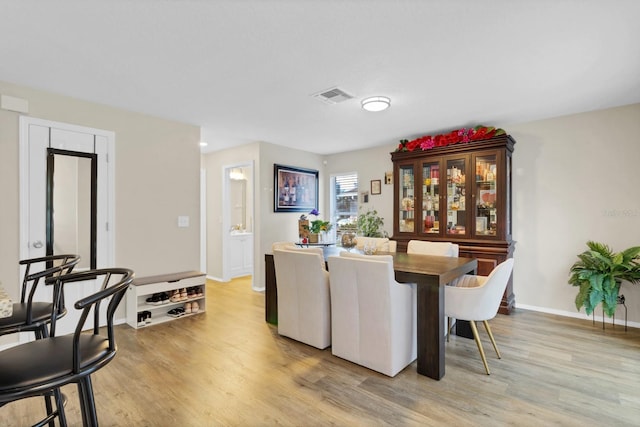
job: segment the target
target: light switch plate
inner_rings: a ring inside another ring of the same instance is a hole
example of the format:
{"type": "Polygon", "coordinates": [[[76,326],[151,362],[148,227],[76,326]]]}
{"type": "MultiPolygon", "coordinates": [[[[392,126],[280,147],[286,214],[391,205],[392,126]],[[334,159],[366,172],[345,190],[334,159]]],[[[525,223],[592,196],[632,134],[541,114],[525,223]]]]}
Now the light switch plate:
{"type": "Polygon", "coordinates": [[[189,227],[189,216],[178,216],[178,227],[189,227]]]}

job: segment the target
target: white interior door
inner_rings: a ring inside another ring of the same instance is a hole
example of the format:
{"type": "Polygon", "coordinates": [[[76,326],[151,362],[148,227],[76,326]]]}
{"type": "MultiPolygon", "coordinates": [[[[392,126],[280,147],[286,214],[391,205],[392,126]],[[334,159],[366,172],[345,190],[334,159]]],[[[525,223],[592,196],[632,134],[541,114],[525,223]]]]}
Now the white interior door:
{"type": "MultiPolygon", "coordinates": [[[[96,269],[113,265],[113,148],[114,134],[111,132],[26,117],[20,117],[21,171],[21,259],[40,257],[46,255],[46,218],[47,148],[54,148],[73,152],[97,154],[96,264],[96,269]]],[[[73,308],[73,303],[79,299],[98,291],[99,284],[91,282],[75,283],[65,288],[65,297],[68,313],[57,325],[57,334],[65,334],[73,331],[79,317],[79,312],[73,308]]],[[[37,297],[51,299],[51,289],[41,286],[37,297]]],[[[89,269],[89,263],[81,263],[81,269],[89,269]]],[[[30,337],[21,337],[22,341],[30,337]]]]}

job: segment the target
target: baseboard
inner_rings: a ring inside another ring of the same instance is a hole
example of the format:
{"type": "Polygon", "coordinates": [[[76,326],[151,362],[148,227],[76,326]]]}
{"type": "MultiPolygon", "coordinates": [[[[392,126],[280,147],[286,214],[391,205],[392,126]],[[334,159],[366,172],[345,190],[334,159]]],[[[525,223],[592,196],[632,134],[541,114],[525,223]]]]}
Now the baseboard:
{"type": "MultiPolygon", "coordinates": [[[[568,312],[563,310],[559,310],[523,304],[516,303],[516,309],[522,309],[540,312],[562,316],[592,321],[594,317],[589,316],[582,312],[568,312]]],[[[640,328],[640,322],[627,321],[627,327],[640,328]]],[[[619,325],[624,326],[625,321],[624,318],[615,317],[615,325],[619,325]]],[[[605,324],[611,325],[613,322],[613,318],[607,318],[605,315],[605,324]]],[[[602,322],[602,317],[600,313],[600,316],[596,316],[596,322],[602,322]]]]}

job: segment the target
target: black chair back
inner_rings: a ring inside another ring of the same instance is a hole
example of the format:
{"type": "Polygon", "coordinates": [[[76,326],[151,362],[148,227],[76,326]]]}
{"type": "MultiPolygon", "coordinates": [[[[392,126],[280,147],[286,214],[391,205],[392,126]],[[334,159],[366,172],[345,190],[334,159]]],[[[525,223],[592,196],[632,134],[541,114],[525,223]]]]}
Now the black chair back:
{"type": "MultiPolygon", "coordinates": [[[[108,298],[106,313],[106,323],[108,343],[108,353],[115,352],[116,348],[114,329],[114,316],[117,308],[134,278],[134,272],[128,269],[120,268],[104,268],[106,269],[91,270],[56,276],[47,279],[47,283],[51,283],[60,288],[60,292],[64,292],[64,287],[70,283],[92,280],[102,280],[100,291],[76,301],[73,307],[82,311],[74,332],[73,345],[73,367],[74,373],[80,373],[81,351],[81,341],[82,331],[86,329],[86,323],[91,314],[93,318],[93,335],[100,335],[100,306],[108,298]],[[118,281],[113,283],[115,277],[118,281]]],[[[51,327],[55,332],[55,321],[51,327]]]]}
{"type": "Polygon", "coordinates": [[[37,289],[41,281],[71,272],[80,260],[80,256],[72,254],[64,254],[27,259],[19,261],[19,265],[25,265],[25,270],[21,286],[20,301],[13,304],[13,315],[8,318],[0,319],[0,336],[25,331],[34,331],[37,339],[49,336],[47,325],[54,319],[62,317],[67,313],[64,304],[64,296],[57,287],[53,289],[53,299],[44,302],[34,301],[37,289]],[[41,264],[43,270],[33,272],[41,264]]]}
{"type": "Polygon", "coordinates": [[[133,271],[122,268],[107,268],[66,274],[56,274],[46,279],[46,283],[55,287],[59,296],[66,286],[90,280],[101,281],[100,290],[75,302],[74,307],[81,311],[74,333],[62,336],[55,336],[55,317],[52,321],[52,332],[51,336],[13,347],[0,352],[0,366],[8,367],[0,377],[0,406],[16,400],[37,396],[44,396],[47,407],[47,417],[36,425],[43,425],[57,417],[61,425],[66,425],[66,416],[64,410],[64,397],[59,389],[67,384],[77,383],[83,426],[98,426],[91,374],[104,366],[114,358],[117,350],[114,331],[114,316],[117,309],[134,277],[133,271]],[[100,326],[100,306],[106,304],[106,330],[100,326]],[[94,323],[91,333],[84,332],[87,321],[92,318],[94,323]],[[51,395],[55,398],[56,406],[55,412],[48,399],[51,395]]]}

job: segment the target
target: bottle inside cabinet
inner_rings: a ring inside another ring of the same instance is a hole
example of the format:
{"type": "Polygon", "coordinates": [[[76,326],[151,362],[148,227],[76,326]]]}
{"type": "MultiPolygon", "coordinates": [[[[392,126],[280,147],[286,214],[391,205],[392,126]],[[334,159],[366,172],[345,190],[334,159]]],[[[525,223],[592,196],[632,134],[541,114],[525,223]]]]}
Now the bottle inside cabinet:
{"type": "Polygon", "coordinates": [[[422,207],[423,233],[439,234],[439,225],[440,221],[439,214],[439,163],[423,163],[422,174],[424,181],[422,197],[422,207]]]}
{"type": "Polygon", "coordinates": [[[451,234],[462,235],[466,234],[467,227],[466,220],[466,193],[465,186],[466,182],[465,167],[465,159],[455,159],[447,161],[447,193],[446,198],[447,202],[447,216],[446,233],[451,234]]]}
{"type": "Polygon", "coordinates": [[[415,197],[414,190],[415,180],[413,166],[401,166],[400,169],[399,217],[399,227],[401,232],[415,232],[414,213],[414,209],[415,197]]]}
{"type": "Polygon", "coordinates": [[[475,232],[478,235],[482,235],[495,236],[497,229],[497,194],[496,187],[497,165],[495,154],[494,155],[480,156],[476,157],[475,178],[476,221],[475,232]]]}

